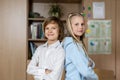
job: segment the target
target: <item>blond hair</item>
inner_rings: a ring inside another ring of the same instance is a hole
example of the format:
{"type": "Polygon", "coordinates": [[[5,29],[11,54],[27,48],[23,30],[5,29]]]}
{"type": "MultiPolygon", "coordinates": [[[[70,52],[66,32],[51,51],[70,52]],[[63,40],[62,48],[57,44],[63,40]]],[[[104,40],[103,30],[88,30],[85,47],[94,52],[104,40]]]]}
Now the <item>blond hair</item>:
{"type": "Polygon", "coordinates": [[[79,16],[83,18],[84,18],[82,14],[80,13],[71,13],[68,15],[67,22],[67,28],[70,36],[74,38],[73,39],[79,43],[82,43],[85,47],[84,43],[83,38],[84,40],[84,33],[81,37],[80,35],[80,39],[77,38],[73,32],[72,27],[71,20],[73,16],[79,16]]]}
{"type": "MultiPolygon", "coordinates": [[[[84,17],[82,13],[71,13],[68,15],[68,18],[67,18],[67,29],[69,33],[69,36],[73,37],[74,40],[79,50],[79,48],[77,43],[79,43],[82,44],[82,47],[84,50],[87,57],[88,57],[87,51],[86,51],[85,43],[84,43],[85,33],[82,36],[80,36],[80,39],[78,39],[73,32],[72,28],[71,19],[72,19],[72,17],[74,17],[74,16],[79,16],[79,17],[82,17],[84,19],[84,17]],[[77,43],[76,43],[77,42],[77,43]]],[[[85,20],[84,20],[85,23],[85,20]]]]}

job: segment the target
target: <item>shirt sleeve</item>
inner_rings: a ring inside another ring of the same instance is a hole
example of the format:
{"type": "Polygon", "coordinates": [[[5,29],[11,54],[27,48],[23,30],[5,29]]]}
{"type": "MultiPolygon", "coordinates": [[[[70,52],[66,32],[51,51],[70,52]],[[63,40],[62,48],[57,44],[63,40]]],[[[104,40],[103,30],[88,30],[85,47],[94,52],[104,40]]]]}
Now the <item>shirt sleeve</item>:
{"type": "Polygon", "coordinates": [[[61,80],[63,70],[64,66],[64,63],[65,53],[63,49],[59,51],[57,51],[57,54],[54,66],[52,72],[49,74],[45,74],[43,77],[43,79],[48,80],[61,80]]]}
{"type": "Polygon", "coordinates": [[[38,63],[39,59],[38,54],[39,50],[37,49],[34,54],[31,61],[30,62],[27,67],[27,73],[32,75],[35,76],[40,76],[44,75],[45,71],[45,70],[39,67],[38,68],[38,63]]]}
{"type": "Polygon", "coordinates": [[[69,45],[66,47],[66,56],[69,56],[70,59],[75,66],[76,68],[79,72],[84,78],[86,80],[98,80],[98,78],[93,69],[93,67],[92,69],[93,65],[92,67],[89,66],[88,65],[89,62],[86,56],[85,57],[84,49],[83,51],[82,47],[78,47],[77,45],[73,44],[69,45]]]}

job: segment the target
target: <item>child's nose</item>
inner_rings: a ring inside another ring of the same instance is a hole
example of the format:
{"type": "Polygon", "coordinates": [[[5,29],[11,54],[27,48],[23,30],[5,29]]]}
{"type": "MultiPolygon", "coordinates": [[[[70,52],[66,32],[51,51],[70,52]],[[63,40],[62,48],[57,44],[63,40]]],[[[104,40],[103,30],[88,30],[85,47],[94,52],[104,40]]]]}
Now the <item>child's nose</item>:
{"type": "Polygon", "coordinates": [[[52,28],[51,30],[50,28],[48,32],[52,32],[52,28]]]}
{"type": "Polygon", "coordinates": [[[83,28],[82,24],[81,26],[80,24],[79,28],[83,28]]]}

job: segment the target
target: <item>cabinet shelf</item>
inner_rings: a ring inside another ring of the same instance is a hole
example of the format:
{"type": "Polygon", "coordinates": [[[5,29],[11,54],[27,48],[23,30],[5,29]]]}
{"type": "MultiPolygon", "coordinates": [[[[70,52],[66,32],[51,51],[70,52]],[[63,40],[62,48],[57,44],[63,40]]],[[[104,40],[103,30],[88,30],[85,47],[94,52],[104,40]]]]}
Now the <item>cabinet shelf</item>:
{"type": "MultiPolygon", "coordinates": [[[[28,18],[29,21],[43,21],[47,18],[28,18]]],[[[61,21],[65,22],[67,20],[65,18],[61,18],[61,21]]]]}
{"type": "Polygon", "coordinates": [[[33,2],[38,3],[81,3],[83,1],[81,0],[32,0],[33,2]]]}
{"type": "Polygon", "coordinates": [[[39,42],[44,42],[48,40],[44,39],[28,39],[28,41],[39,42]]]}
{"type": "Polygon", "coordinates": [[[28,20],[33,21],[44,21],[46,19],[44,18],[28,18],[28,20]]]}

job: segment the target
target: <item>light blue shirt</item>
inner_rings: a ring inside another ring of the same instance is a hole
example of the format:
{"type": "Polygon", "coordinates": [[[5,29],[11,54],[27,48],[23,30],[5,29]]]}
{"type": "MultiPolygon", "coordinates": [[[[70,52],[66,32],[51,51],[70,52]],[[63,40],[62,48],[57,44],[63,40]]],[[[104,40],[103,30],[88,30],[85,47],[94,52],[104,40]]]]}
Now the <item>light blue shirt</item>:
{"type": "Polygon", "coordinates": [[[65,67],[66,73],[65,80],[98,80],[98,76],[96,74],[93,69],[95,64],[94,63],[91,59],[87,56],[86,55],[83,48],[82,49],[82,45],[77,43],[78,44],[77,46],[75,42],[74,42],[72,37],[66,37],[63,42],[63,46],[66,54],[65,63],[65,67]],[[90,59],[93,64],[92,66],[88,66],[89,62],[90,59]]]}

